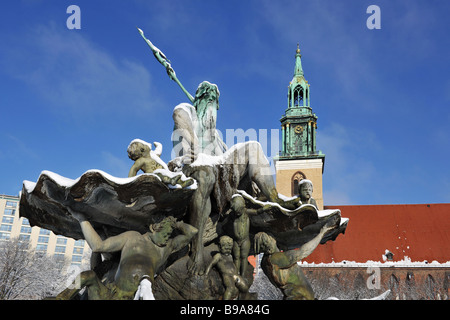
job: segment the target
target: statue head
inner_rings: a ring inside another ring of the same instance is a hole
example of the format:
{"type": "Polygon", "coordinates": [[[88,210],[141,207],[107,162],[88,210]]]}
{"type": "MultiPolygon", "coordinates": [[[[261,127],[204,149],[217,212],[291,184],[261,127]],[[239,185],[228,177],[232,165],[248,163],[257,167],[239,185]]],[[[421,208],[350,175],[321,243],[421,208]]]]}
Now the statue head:
{"type": "Polygon", "coordinates": [[[161,222],[157,223],[151,224],[149,228],[151,233],[150,232],[150,236],[152,240],[157,246],[162,247],[166,246],[173,231],[175,227],[176,220],[173,216],[169,216],[164,218],[161,222]]]}
{"type": "Polygon", "coordinates": [[[203,81],[198,87],[195,95],[193,105],[195,108],[197,110],[205,105],[212,104],[216,104],[216,108],[218,111],[219,107],[219,97],[220,93],[218,89],[217,85],[211,83],[207,81],[203,81]]]}
{"type": "Polygon", "coordinates": [[[245,211],[245,202],[244,198],[240,195],[234,195],[231,200],[230,202],[231,208],[238,216],[242,215],[245,211]]]}
{"type": "Polygon", "coordinates": [[[128,157],[134,161],[144,156],[149,156],[150,154],[151,149],[151,145],[147,143],[144,141],[138,139],[134,139],[129,145],[127,149],[128,157]]]}
{"type": "Polygon", "coordinates": [[[222,254],[226,255],[231,254],[233,246],[233,239],[230,237],[225,235],[220,238],[219,243],[220,249],[222,254]]]}
{"type": "Polygon", "coordinates": [[[299,191],[300,199],[303,201],[309,201],[307,200],[311,199],[313,190],[313,185],[311,181],[307,179],[302,179],[304,180],[301,180],[298,187],[299,187],[299,191]]]}
{"type": "Polygon", "coordinates": [[[272,254],[278,251],[275,238],[274,238],[270,235],[264,232],[260,232],[255,235],[254,241],[255,247],[255,254],[259,253],[272,254]]]}

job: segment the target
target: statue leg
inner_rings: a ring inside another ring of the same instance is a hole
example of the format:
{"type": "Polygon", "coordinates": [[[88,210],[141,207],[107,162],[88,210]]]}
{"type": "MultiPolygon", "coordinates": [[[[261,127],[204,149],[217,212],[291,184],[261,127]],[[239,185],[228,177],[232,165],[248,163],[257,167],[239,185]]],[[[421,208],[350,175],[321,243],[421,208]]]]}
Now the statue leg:
{"type": "MultiPolygon", "coordinates": [[[[252,181],[254,181],[263,194],[272,202],[278,203],[288,209],[294,209],[298,207],[298,200],[296,199],[292,201],[285,201],[279,198],[275,185],[270,167],[270,163],[266,157],[259,142],[254,141],[250,141],[235,149],[235,154],[230,157],[230,161],[238,162],[239,165],[245,164],[244,168],[248,171],[249,176],[252,181]]],[[[240,174],[243,176],[245,171],[240,174]]]]}
{"type": "Polygon", "coordinates": [[[191,153],[197,153],[199,146],[198,138],[194,132],[195,125],[192,120],[193,114],[189,114],[189,109],[176,107],[173,113],[174,127],[172,136],[173,146],[173,157],[177,157],[190,154],[191,153]]]}
{"type": "Polygon", "coordinates": [[[281,289],[284,295],[284,300],[314,300],[315,296],[314,292],[309,282],[306,278],[303,272],[299,266],[296,274],[296,278],[294,283],[283,286],[281,289]]]}
{"type": "Polygon", "coordinates": [[[223,300],[231,300],[237,297],[239,293],[239,291],[235,284],[236,280],[235,282],[234,276],[230,275],[223,275],[223,282],[225,289],[223,300]]]}
{"type": "Polygon", "coordinates": [[[203,235],[206,223],[211,211],[211,202],[210,198],[215,181],[215,177],[213,168],[208,166],[203,166],[195,168],[195,169],[190,176],[197,180],[198,184],[198,187],[193,196],[190,207],[190,224],[198,229],[198,234],[192,239],[192,251],[193,261],[188,270],[193,274],[200,275],[204,273],[206,267],[204,262],[203,253],[203,235]]]}
{"type": "Polygon", "coordinates": [[[238,241],[234,241],[233,244],[233,251],[232,251],[234,259],[234,263],[238,272],[240,272],[241,266],[241,248],[237,242],[238,241]]]}
{"type": "Polygon", "coordinates": [[[250,239],[245,239],[247,240],[244,240],[241,246],[240,257],[240,269],[237,270],[239,271],[241,276],[245,278],[246,274],[248,266],[248,260],[247,260],[250,250],[251,242],[250,244],[250,239]]]}

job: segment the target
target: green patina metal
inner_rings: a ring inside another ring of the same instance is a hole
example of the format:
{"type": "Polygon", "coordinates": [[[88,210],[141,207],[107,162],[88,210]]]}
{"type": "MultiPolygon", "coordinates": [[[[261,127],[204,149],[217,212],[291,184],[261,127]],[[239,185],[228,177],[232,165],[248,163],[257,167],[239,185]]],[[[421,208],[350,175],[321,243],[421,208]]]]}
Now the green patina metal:
{"type": "Polygon", "coordinates": [[[304,75],[299,44],[296,49],[294,75],[288,87],[288,107],[280,120],[282,129],[282,148],[279,159],[294,158],[324,158],[322,152],[316,150],[316,139],[317,117],[312,111],[310,100],[310,86],[304,75]]]}

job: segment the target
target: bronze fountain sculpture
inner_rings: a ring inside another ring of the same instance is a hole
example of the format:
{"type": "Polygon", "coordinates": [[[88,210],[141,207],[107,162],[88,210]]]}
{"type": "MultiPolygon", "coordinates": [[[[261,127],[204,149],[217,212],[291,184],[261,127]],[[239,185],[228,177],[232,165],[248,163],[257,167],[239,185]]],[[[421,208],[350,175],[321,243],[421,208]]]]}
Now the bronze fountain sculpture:
{"type": "Polygon", "coordinates": [[[155,142],[156,149],[152,151],[152,145],[142,140],[133,140],[126,151],[134,162],[127,178],[118,178],[98,170],[89,170],[75,181],[44,170],[36,183],[24,181],[20,204],[20,215],[29,219],[30,223],[68,237],[86,240],[94,253],[90,270],[82,272],[77,280],[82,285],[75,289],[69,288],[59,294],[56,299],[74,299],[80,290],[87,287],[87,299],[249,299],[255,299],[258,295],[247,292],[253,281],[253,267],[247,260],[248,256],[264,253],[262,268],[272,283],[282,291],[285,299],[314,299],[314,293],[297,263],[312,252],[321,243],[334,239],[346,229],[348,219],[341,219],[339,210],[318,210],[315,201],[311,198],[312,183],[306,181],[300,185],[300,196],[288,199],[278,194],[270,170],[269,163],[259,143],[254,141],[237,144],[228,149],[217,133],[216,124],[220,93],[217,86],[206,81],[200,84],[194,96],[190,95],[178,79],[167,57],[144,36],[142,30],[138,29],[159,62],[165,67],[170,78],[178,83],[193,104],[182,103],[173,110],[174,127],[172,137],[176,156],[166,164],[160,158],[162,145],[155,142]]]}

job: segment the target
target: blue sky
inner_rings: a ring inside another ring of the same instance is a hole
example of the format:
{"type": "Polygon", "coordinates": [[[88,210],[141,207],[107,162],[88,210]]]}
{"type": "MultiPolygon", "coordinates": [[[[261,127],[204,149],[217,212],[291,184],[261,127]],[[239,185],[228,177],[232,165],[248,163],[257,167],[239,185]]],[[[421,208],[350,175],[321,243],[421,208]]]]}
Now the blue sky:
{"type": "MultiPolygon", "coordinates": [[[[119,177],[126,177],[133,162],[127,157],[126,149],[130,141],[136,138],[163,143],[163,161],[171,160],[172,108],[188,99],[156,60],[136,30],[136,25],[168,56],[181,82],[193,95],[200,81],[206,80],[218,84],[221,93],[217,127],[221,131],[241,129],[272,133],[271,129],[280,129],[280,119],[287,106],[287,87],[293,76],[296,46],[300,44],[304,73],[311,86],[311,106],[318,117],[317,146],[326,156],[323,180],[325,205],[356,204],[435,203],[450,202],[449,160],[450,156],[450,57],[449,19],[450,2],[417,0],[405,1],[364,0],[266,1],[261,0],[219,1],[180,0],[164,1],[7,0],[0,3],[0,106],[2,122],[0,128],[0,194],[18,195],[24,180],[36,181],[42,170],[49,170],[74,180],[89,169],[99,169],[119,177]],[[66,8],[73,3],[81,8],[81,30],[68,30],[66,8]],[[381,8],[381,30],[368,30],[366,8],[373,3],[381,8]]],[[[276,153],[269,146],[266,156],[271,157],[276,153]]]]}

